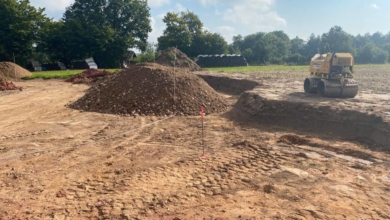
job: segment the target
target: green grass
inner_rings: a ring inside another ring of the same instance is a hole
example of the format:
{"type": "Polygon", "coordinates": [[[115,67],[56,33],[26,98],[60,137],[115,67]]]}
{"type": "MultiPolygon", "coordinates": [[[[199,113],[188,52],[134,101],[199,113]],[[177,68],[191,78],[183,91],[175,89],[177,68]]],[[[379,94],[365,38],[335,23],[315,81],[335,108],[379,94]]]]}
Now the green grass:
{"type": "MultiPolygon", "coordinates": [[[[305,78],[309,76],[309,66],[283,66],[271,65],[269,66],[260,66],[238,67],[214,68],[207,68],[207,70],[218,72],[231,73],[241,73],[249,76],[249,78],[254,77],[258,80],[275,81],[275,80],[279,82],[284,79],[287,79],[291,81],[301,81],[302,83],[305,78]]],[[[390,94],[390,64],[359,64],[355,66],[355,72],[353,75],[359,85],[359,91],[371,91],[375,93],[386,94],[390,94]]]]}
{"type": "MultiPolygon", "coordinates": [[[[204,68],[207,70],[216,72],[235,73],[243,73],[258,72],[262,72],[289,71],[309,71],[309,65],[296,66],[280,65],[269,65],[267,66],[255,66],[233,67],[224,67],[208,68],[204,68]]],[[[367,68],[378,68],[389,67],[390,69],[390,64],[359,64],[354,66],[356,69],[367,68]]]]}
{"type": "MultiPolygon", "coordinates": [[[[85,70],[63,70],[61,71],[47,71],[37,72],[33,72],[33,75],[31,76],[24,77],[23,79],[27,80],[36,79],[64,79],[69,78],[80,73],[84,71],[85,70]]],[[[117,69],[110,69],[107,71],[113,72],[117,69]]]]}
{"type": "Polygon", "coordinates": [[[234,67],[224,67],[210,68],[206,68],[206,70],[217,72],[235,73],[252,72],[272,71],[284,71],[299,70],[297,71],[304,70],[308,70],[308,66],[297,66],[277,65],[269,65],[267,66],[254,66],[234,67]]]}
{"type": "Polygon", "coordinates": [[[356,63],[355,68],[359,69],[360,68],[390,68],[390,63],[386,63],[388,64],[357,64],[356,63]]]}

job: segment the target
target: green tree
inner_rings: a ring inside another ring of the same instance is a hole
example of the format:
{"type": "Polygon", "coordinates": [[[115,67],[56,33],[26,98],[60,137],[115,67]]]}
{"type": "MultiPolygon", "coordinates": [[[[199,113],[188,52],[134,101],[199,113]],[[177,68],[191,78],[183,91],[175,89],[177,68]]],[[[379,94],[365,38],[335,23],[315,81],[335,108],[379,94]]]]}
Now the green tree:
{"type": "Polygon", "coordinates": [[[241,48],[242,48],[242,44],[244,40],[242,36],[243,35],[236,35],[238,36],[233,36],[232,40],[234,41],[232,43],[228,45],[228,49],[230,54],[240,54],[242,53],[241,48]]]}
{"type": "Polygon", "coordinates": [[[304,40],[299,38],[298,36],[290,41],[291,47],[290,52],[288,56],[285,61],[290,64],[306,64],[306,60],[304,56],[303,57],[305,46],[305,42],[304,40]]]}
{"type": "Polygon", "coordinates": [[[386,42],[386,36],[385,36],[381,33],[379,32],[374,33],[371,37],[371,40],[375,45],[380,46],[384,45],[386,42]]]}
{"type": "Polygon", "coordinates": [[[389,58],[387,58],[389,59],[386,61],[390,63],[390,41],[386,41],[388,42],[383,46],[383,50],[386,52],[387,52],[389,58]]]}
{"type": "Polygon", "coordinates": [[[303,57],[300,53],[297,53],[293,54],[287,57],[285,60],[288,64],[300,65],[304,65],[307,64],[307,61],[304,56],[303,57]]]}
{"type": "Polygon", "coordinates": [[[265,63],[265,46],[264,37],[266,34],[262,32],[258,32],[258,33],[248,35],[248,36],[243,37],[240,35],[233,37],[233,42],[230,47],[235,49],[236,50],[241,51],[241,53],[246,59],[249,63],[257,64],[264,63],[265,63]]]}
{"type": "Polygon", "coordinates": [[[22,65],[25,64],[26,60],[32,57],[34,50],[34,46],[36,46],[39,40],[39,34],[41,27],[50,20],[43,15],[44,9],[41,8],[37,9],[35,7],[31,6],[29,0],[0,0],[0,34],[1,38],[0,45],[0,60],[4,60],[13,61],[13,53],[16,57],[16,62],[22,65]]]}
{"type": "Polygon", "coordinates": [[[193,44],[191,46],[192,51],[191,49],[192,56],[196,56],[200,54],[226,54],[228,51],[227,46],[228,48],[228,45],[224,38],[218,33],[213,33],[208,31],[204,31],[203,33],[195,37],[193,44]]]}
{"type": "Polygon", "coordinates": [[[265,56],[267,60],[271,63],[280,64],[288,57],[291,46],[290,40],[288,36],[282,31],[275,31],[269,33],[265,35],[264,39],[265,43],[265,56]]]}
{"type": "Polygon", "coordinates": [[[369,43],[373,41],[371,41],[371,36],[369,34],[361,35],[360,34],[354,37],[353,38],[353,47],[357,50],[361,49],[363,47],[369,43]]]}
{"type": "Polygon", "coordinates": [[[228,47],[227,43],[223,37],[219,34],[210,32],[203,29],[203,24],[200,20],[198,16],[192,12],[186,11],[188,12],[175,13],[171,12],[167,13],[163,20],[167,27],[164,31],[162,36],[158,38],[158,49],[162,50],[166,49],[170,47],[176,47],[186,54],[190,57],[195,57],[201,54],[223,54],[228,52],[227,47],[228,47]]]}
{"type": "Polygon", "coordinates": [[[158,46],[159,50],[164,50],[170,47],[176,47],[183,52],[187,54],[191,45],[192,41],[192,35],[189,29],[185,20],[181,17],[179,13],[168,12],[163,19],[163,21],[167,26],[163,33],[163,35],[158,38],[158,46]]]}
{"type": "Polygon", "coordinates": [[[367,44],[359,50],[357,55],[356,58],[355,57],[357,63],[377,63],[375,64],[383,63],[387,62],[389,57],[388,53],[384,50],[376,46],[374,43],[371,42],[367,44]]]}
{"type": "MultiPolygon", "coordinates": [[[[71,57],[69,53],[70,51],[64,34],[67,30],[64,29],[64,23],[61,21],[53,21],[51,20],[43,25],[40,31],[39,36],[39,40],[37,44],[36,50],[35,52],[38,57],[44,56],[46,58],[46,62],[51,62],[58,61],[63,62],[66,66],[70,66],[71,62],[71,57]]],[[[35,59],[41,62],[45,62],[43,60],[35,59]]]]}
{"type": "Polygon", "coordinates": [[[148,43],[145,50],[140,54],[137,56],[136,61],[141,63],[146,62],[155,62],[155,60],[157,56],[157,49],[155,44],[153,43],[148,43]]]}
{"type": "Polygon", "coordinates": [[[295,37],[297,38],[292,39],[290,43],[291,45],[291,51],[290,49],[291,54],[303,54],[304,49],[305,45],[305,41],[304,40],[299,38],[300,37],[295,37]]]}
{"type": "Polygon", "coordinates": [[[180,17],[183,19],[186,24],[187,27],[193,38],[200,35],[203,34],[203,24],[197,15],[192,12],[188,11],[186,12],[182,12],[180,13],[180,17]]]}
{"type": "Polygon", "coordinates": [[[191,43],[186,53],[189,57],[195,57],[200,54],[207,54],[206,50],[207,49],[203,47],[207,45],[208,44],[204,42],[205,38],[203,28],[203,24],[200,20],[198,16],[192,12],[188,11],[186,12],[181,12],[180,15],[186,24],[187,27],[191,35],[191,43]]]}
{"type": "Polygon", "coordinates": [[[355,54],[355,50],[353,47],[353,39],[352,35],[349,34],[342,30],[342,28],[338,26],[334,26],[336,27],[332,27],[328,33],[324,33],[322,36],[322,44],[325,45],[329,45],[331,53],[332,52],[339,52],[350,53],[355,54]]]}
{"type": "Polygon", "coordinates": [[[127,52],[128,48],[138,48],[144,51],[147,43],[148,34],[151,30],[150,21],[150,10],[147,5],[147,1],[131,0],[77,0],[65,11],[63,19],[64,24],[62,30],[65,37],[64,41],[68,48],[67,54],[73,59],[83,59],[90,56],[94,57],[99,66],[104,67],[116,67],[120,66],[122,59],[127,52]]]}
{"type": "Polygon", "coordinates": [[[322,45],[321,42],[321,38],[320,36],[316,36],[313,34],[312,33],[308,40],[304,48],[304,51],[302,55],[304,56],[307,62],[311,60],[310,59],[316,54],[319,53],[319,49],[320,49],[322,45]]]}
{"type": "Polygon", "coordinates": [[[231,54],[241,54],[241,51],[239,47],[232,44],[229,44],[228,47],[228,53],[231,54]]]}

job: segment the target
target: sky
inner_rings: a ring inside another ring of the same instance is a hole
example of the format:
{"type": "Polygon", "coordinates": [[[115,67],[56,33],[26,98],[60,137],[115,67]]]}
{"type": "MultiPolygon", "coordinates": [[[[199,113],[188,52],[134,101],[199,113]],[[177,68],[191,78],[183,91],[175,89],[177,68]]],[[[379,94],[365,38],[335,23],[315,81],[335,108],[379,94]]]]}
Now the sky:
{"type": "MultiPolygon", "coordinates": [[[[227,42],[232,43],[232,37],[240,34],[244,36],[258,32],[268,32],[278,30],[282,30],[291,38],[298,37],[307,40],[311,34],[320,35],[328,31],[332,27],[336,25],[340,26],[347,32],[354,35],[360,34],[380,32],[386,34],[390,32],[390,0],[148,0],[149,7],[151,8],[151,23],[153,31],[149,35],[149,42],[157,42],[157,38],[162,35],[165,25],[161,20],[167,12],[179,12],[188,10],[197,14],[207,30],[220,33],[225,38],[227,42]]],[[[57,20],[61,18],[66,7],[72,4],[75,0],[30,0],[31,4],[37,7],[42,7],[46,8],[45,13],[51,18],[57,20]]]]}

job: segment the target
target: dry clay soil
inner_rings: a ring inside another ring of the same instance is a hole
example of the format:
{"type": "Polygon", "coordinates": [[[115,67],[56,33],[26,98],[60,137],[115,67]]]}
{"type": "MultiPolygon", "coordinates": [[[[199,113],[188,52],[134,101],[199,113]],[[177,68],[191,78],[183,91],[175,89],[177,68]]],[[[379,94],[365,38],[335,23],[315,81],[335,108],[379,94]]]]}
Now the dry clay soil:
{"type": "MultiPolygon", "coordinates": [[[[390,165],[388,152],[370,150],[368,144],[346,141],[313,133],[297,134],[292,131],[281,131],[271,125],[261,126],[261,120],[256,127],[243,121],[230,119],[226,113],[205,116],[205,134],[206,156],[202,158],[201,135],[201,125],[199,117],[130,117],[78,111],[65,106],[83,96],[88,85],[66,83],[55,80],[17,82],[25,91],[9,91],[0,93],[0,219],[202,219],[390,219],[390,165]]],[[[269,97],[276,96],[278,90],[285,91],[287,83],[270,81],[268,86],[259,87],[262,93],[269,93],[269,97]]],[[[352,104],[353,108],[360,109],[359,105],[367,105],[365,95],[361,93],[352,104]]],[[[291,83],[290,92],[295,91],[298,98],[301,91],[301,82],[291,83]]],[[[327,101],[331,105],[344,106],[346,101],[327,101]]],[[[374,105],[385,106],[389,97],[382,96],[384,102],[376,101],[374,105]]],[[[234,95],[224,95],[234,104],[239,97],[234,95]]]]}

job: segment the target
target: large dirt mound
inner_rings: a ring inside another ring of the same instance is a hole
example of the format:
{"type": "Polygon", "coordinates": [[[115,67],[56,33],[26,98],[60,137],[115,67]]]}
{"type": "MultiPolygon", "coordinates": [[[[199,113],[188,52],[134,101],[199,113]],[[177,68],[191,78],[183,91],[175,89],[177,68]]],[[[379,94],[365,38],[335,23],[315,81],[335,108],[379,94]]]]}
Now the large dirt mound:
{"type": "Polygon", "coordinates": [[[156,62],[159,64],[167,66],[174,66],[182,68],[188,68],[192,71],[199,71],[202,69],[198,65],[185,54],[178,49],[172,47],[160,52],[161,53],[159,57],[158,57],[156,62]],[[176,54],[176,65],[175,62],[175,52],[176,54]]]}
{"type": "Polygon", "coordinates": [[[13,84],[12,82],[5,79],[1,79],[0,77],[0,91],[11,90],[15,90],[22,89],[18,87],[13,84]]]}
{"type": "Polygon", "coordinates": [[[163,66],[156,64],[139,64],[124,70],[91,87],[84,96],[69,106],[81,110],[118,114],[141,115],[155,115],[159,116],[175,114],[180,115],[199,115],[199,109],[202,104],[206,106],[206,114],[224,111],[228,105],[224,98],[214,90],[202,79],[198,77],[187,69],[176,69],[176,74],[174,74],[174,68],[163,66]],[[176,103],[174,100],[174,79],[176,79],[176,103]]]}
{"type": "Polygon", "coordinates": [[[79,83],[88,83],[86,84],[92,83],[105,78],[111,74],[112,73],[104,69],[103,71],[96,69],[90,69],[83,71],[83,72],[65,80],[66,82],[79,83]]]}
{"type": "Polygon", "coordinates": [[[16,64],[15,64],[11,62],[0,62],[0,78],[5,78],[3,77],[9,78],[18,79],[22,78],[26,76],[31,76],[32,74],[32,73],[16,64]]]}

